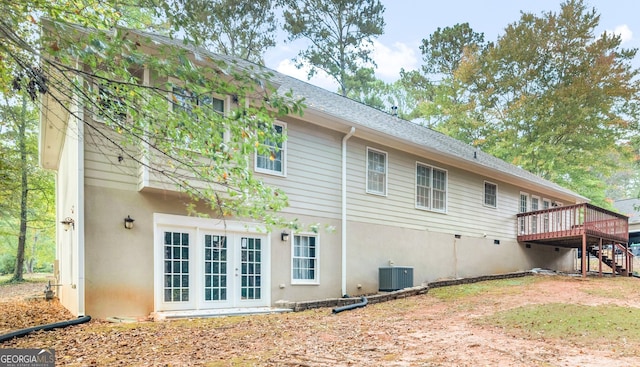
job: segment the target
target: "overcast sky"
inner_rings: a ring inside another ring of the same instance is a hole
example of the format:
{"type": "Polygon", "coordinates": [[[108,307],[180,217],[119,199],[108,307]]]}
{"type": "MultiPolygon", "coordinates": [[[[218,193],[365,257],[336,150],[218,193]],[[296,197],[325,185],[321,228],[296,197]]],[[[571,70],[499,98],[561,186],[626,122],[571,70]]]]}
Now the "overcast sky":
{"type": "MultiPolygon", "coordinates": [[[[374,41],[374,58],[378,66],[376,73],[378,78],[391,82],[398,79],[401,68],[408,70],[418,68],[422,62],[419,47],[422,39],[426,38],[438,28],[450,27],[458,23],[468,22],[474,31],[484,33],[486,41],[495,41],[499,35],[503,34],[506,26],[519,20],[521,11],[530,12],[539,15],[543,12],[549,11],[558,12],[562,1],[555,0],[388,0],[382,0],[385,10],[384,17],[386,25],[384,34],[374,41]]],[[[621,34],[624,48],[640,48],[640,0],[586,0],[588,8],[595,7],[600,16],[600,26],[595,30],[598,34],[606,30],[621,34]]],[[[282,34],[277,47],[267,52],[265,60],[268,67],[303,80],[307,80],[305,71],[296,69],[291,60],[304,45],[301,40],[291,44],[283,42],[286,35],[282,34]]],[[[337,91],[337,85],[325,76],[318,76],[309,82],[332,91],[337,91]]]]}

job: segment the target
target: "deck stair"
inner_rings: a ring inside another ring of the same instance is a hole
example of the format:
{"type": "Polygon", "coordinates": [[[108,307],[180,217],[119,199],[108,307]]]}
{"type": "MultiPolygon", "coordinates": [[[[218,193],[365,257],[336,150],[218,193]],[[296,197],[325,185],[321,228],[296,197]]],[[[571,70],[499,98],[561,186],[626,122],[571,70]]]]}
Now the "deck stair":
{"type": "MultiPolygon", "coordinates": [[[[629,274],[625,268],[617,262],[615,258],[615,254],[611,254],[614,258],[608,257],[614,250],[603,250],[602,253],[602,262],[612,269],[617,274],[625,276],[629,276],[629,274]]],[[[589,254],[599,259],[600,254],[600,250],[597,246],[589,247],[589,254]]]]}

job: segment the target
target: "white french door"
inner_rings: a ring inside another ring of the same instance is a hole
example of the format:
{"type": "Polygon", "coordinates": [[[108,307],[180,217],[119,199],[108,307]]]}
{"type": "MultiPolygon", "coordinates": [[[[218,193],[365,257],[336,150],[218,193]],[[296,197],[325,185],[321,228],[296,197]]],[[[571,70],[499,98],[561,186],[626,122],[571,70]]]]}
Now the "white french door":
{"type": "Polygon", "coordinates": [[[203,274],[204,280],[202,290],[203,291],[201,308],[246,307],[265,306],[265,296],[263,264],[265,246],[263,237],[246,235],[224,235],[212,233],[207,233],[203,235],[204,243],[204,265],[203,274]]]}
{"type": "Polygon", "coordinates": [[[184,228],[162,225],[158,225],[156,233],[156,310],[160,311],[269,306],[270,302],[268,291],[268,241],[266,235],[257,233],[222,231],[204,228],[184,228]]]}

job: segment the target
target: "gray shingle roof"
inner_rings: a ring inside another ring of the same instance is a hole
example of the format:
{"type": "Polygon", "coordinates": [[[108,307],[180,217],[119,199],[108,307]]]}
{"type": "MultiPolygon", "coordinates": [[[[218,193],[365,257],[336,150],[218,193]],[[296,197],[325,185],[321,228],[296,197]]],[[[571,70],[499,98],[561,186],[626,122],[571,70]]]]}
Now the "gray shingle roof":
{"type": "Polygon", "coordinates": [[[143,37],[147,37],[155,43],[173,46],[189,50],[203,59],[208,58],[223,61],[231,66],[246,70],[259,70],[271,72],[274,76],[272,80],[275,84],[279,84],[279,92],[283,93],[292,90],[295,97],[304,97],[306,106],[345,121],[345,126],[359,125],[424,148],[427,151],[435,151],[459,161],[481,166],[491,170],[505,174],[511,177],[573,197],[580,201],[589,201],[589,199],[561,186],[533,174],[523,169],[481,151],[467,144],[428,128],[400,118],[300,80],[247,61],[228,56],[211,53],[205,49],[184,44],[182,40],[174,39],[151,33],[135,30],[129,30],[143,37]]]}
{"type": "Polygon", "coordinates": [[[280,73],[274,71],[277,81],[281,83],[280,91],[284,92],[291,89],[297,97],[305,97],[307,106],[344,120],[346,125],[357,124],[414,144],[423,147],[428,150],[434,150],[458,160],[482,166],[534,184],[548,188],[577,198],[581,201],[588,201],[589,199],[561,186],[533,174],[525,170],[479,150],[474,147],[429,128],[400,118],[329,91],[280,73]]]}

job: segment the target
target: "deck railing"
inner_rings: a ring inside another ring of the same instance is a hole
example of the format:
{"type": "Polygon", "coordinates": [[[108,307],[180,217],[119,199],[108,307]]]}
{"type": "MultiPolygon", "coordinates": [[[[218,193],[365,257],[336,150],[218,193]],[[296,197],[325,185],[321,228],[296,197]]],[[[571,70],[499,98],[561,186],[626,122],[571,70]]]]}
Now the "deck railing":
{"type": "Polygon", "coordinates": [[[587,203],[556,207],[517,214],[518,237],[519,241],[529,241],[576,237],[584,235],[599,237],[612,242],[628,243],[628,217],[587,203]]]}

